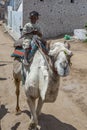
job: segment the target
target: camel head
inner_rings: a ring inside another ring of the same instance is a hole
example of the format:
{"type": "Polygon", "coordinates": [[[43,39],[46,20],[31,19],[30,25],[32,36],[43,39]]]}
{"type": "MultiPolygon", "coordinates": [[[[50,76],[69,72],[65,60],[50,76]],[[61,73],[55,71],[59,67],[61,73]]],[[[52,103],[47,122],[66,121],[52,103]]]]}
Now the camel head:
{"type": "Polygon", "coordinates": [[[52,59],[53,65],[55,69],[58,74],[58,75],[63,76],[67,76],[69,74],[70,70],[70,59],[73,54],[72,55],[72,51],[71,51],[67,48],[65,43],[55,42],[57,43],[52,44],[50,47],[49,55],[53,58],[52,59]]]}

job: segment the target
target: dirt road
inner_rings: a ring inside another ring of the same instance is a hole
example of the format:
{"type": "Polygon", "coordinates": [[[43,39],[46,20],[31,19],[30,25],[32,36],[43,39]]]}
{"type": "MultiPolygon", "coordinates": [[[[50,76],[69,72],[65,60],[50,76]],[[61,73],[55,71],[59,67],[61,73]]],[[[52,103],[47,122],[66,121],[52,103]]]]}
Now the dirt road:
{"type": "MultiPolygon", "coordinates": [[[[72,41],[74,42],[70,42],[71,46],[71,50],[73,50],[74,55],[72,58],[72,63],[71,72],[69,76],[65,78],[61,78],[61,83],[58,97],[55,103],[50,104],[44,104],[40,118],[39,122],[41,126],[41,130],[87,130],[87,43],[82,43],[78,41],[72,41]]],[[[13,81],[12,71],[13,65],[13,60],[10,56],[13,50],[13,41],[11,37],[10,38],[6,32],[5,34],[1,25],[0,28],[0,124],[1,126],[0,130],[28,130],[29,120],[29,109],[27,104],[25,95],[23,89],[22,85],[21,87],[20,104],[22,111],[23,112],[19,115],[15,115],[15,108],[16,100],[15,91],[15,87],[13,81]]],[[[57,39],[57,41],[62,41],[65,39],[57,39]]]]}

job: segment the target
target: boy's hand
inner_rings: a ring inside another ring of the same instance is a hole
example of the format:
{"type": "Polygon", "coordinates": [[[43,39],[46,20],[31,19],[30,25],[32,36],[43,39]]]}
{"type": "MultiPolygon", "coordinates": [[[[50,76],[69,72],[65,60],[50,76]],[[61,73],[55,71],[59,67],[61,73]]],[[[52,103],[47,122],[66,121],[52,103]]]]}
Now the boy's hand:
{"type": "Polygon", "coordinates": [[[33,31],[33,35],[39,35],[37,36],[42,37],[42,35],[39,31],[35,30],[33,31]]]}
{"type": "Polygon", "coordinates": [[[34,30],[33,33],[34,35],[38,35],[38,31],[36,30],[34,30]]]}

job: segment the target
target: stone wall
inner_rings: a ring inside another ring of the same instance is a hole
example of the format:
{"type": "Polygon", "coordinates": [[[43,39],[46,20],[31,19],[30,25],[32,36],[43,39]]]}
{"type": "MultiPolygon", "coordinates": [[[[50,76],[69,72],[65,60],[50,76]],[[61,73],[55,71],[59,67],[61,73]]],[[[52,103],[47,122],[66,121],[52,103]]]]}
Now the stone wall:
{"type": "Polygon", "coordinates": [[[85,24],[87,21],[87,0],[74,0],[74,3],[71,3],[71,0],[24,0],[23,5],[23,25],[27,22],[29,21],[29,12],[33,10],[38,11],[41,15],[39,21],[41,27],[43,31],[44,37],[48,38],[51,37],[55,37],[61,34],[69,33],[73,32],[74,29],[79,28],[83,28],[85,24]]]}

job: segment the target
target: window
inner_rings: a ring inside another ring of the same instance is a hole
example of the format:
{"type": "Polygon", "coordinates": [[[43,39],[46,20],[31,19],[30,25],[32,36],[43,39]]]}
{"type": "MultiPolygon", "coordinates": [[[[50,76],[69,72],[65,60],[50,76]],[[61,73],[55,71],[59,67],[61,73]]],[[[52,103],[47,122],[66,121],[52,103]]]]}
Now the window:
{"type": "Polygon", "coordinates": [[[70,0],[71,3],[74,3],[74,0],[70,0]]]}
{"type": "Polygon", "coordinates": [[[40,0],[42,2],[45,0],[40,0]]]}

